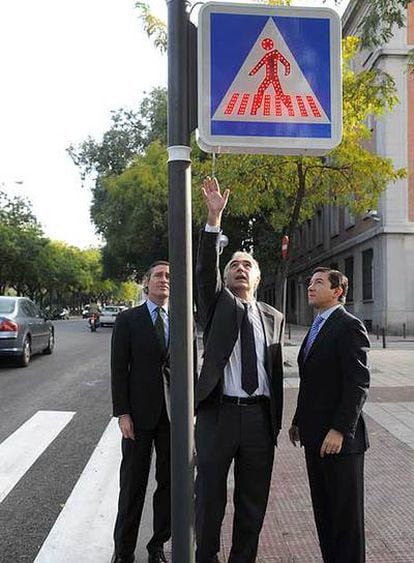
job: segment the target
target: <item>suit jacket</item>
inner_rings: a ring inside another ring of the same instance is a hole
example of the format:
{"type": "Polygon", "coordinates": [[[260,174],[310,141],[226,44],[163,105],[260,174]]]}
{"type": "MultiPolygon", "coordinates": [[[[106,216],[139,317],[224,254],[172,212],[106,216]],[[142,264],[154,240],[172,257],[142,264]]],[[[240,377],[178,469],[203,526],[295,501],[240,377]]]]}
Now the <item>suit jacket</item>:
{"type": "Polygon", "coordinates": [[[367,354],[370,344],[366,330],[361,321],[346,311],[343,307],[339,307],[328,318],[320,330],[305,360],[304,349],[307,337],[302,344],[298,358],[300,383],[297,407],[293,422],[298,427],[302,444],[318,452],[328,431],[334,429],[342,433],[344,438],[341,454],[360,453],[366,450],[369,444],[365,422],[362,413],[362,408],[368,393],[370,377],[367,361],[367,354]]]}
{"type": "MultiPolygon", "coordinates": [[[[196,385],[195,394],[196,410],[206,401],[220,402],[224,370],[237,340],[244,310],[241,300],[222,284],[219,268],[219,234],[207,232],[203,230],[201,234],[197,261],[196,274],[198,300],[197,305],[198,319],[203,329],[204,350],[201,371],[196,385]]],[[[283,398],[283,376],[282,351],[283,315],[271,306],[258,302],[258,308],[262,321],[266,343],[265,366],[269,381],[271,400],[272,431],[275,444],[281,425],[283,398]]]]}
{"type": "Polygon", "coordinates": [[[134,426],[139,429],[152,429],[156,427],[162,410],[165,398],[165,381],[169,382],[170,366],[169,350],[163,353],[146,303],[122,312],[117,317],[112,336],[111,355],[111,372],[113,415],[130,414],[134,422],[134,426]]]}

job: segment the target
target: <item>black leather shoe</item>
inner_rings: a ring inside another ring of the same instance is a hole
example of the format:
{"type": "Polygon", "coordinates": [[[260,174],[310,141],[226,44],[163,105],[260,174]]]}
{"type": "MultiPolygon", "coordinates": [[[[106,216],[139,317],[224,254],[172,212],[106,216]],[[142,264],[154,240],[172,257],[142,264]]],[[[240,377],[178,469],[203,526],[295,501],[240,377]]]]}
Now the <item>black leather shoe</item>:
{"type": "Polygon", "coordinates": [[[161,548],[156,551],[149,553],[148,559],[148,563],[168,563],[166,557],[162,548],[161,548]]]}
{"type": "Polygon", "coordinates": [[[111,563],[133,563],[135,560],[134,554],[126,557],[122,557],[114,553],[111,559],[111,563]]]}

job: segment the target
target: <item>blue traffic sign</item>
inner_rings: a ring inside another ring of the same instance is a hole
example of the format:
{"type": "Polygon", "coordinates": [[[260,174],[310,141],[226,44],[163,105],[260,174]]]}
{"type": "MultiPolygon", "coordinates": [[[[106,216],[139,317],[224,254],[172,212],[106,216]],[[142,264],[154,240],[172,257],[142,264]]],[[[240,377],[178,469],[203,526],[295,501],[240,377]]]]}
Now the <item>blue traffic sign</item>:
{"type": "Polygon", "coordinates": [[[198,142],[202,149],[211,152],[239,152],[289,154],[324,154],[340,143],[342,127],[340,21],[335,11],[323,8],[283,7],[221,3],[205,3],[199,13],[199,99],[198,142]]]}

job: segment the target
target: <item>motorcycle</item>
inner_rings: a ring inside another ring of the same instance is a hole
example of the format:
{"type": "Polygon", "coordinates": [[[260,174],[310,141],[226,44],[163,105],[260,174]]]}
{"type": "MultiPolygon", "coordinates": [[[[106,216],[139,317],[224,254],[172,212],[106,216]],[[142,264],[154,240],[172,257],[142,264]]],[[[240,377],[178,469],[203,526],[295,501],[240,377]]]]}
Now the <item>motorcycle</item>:
{"type": "Polygon", "coordinates": [[[96,332],[97,327],[100,326],[99,320],[99,316],[96,314],[94,313],[93,312],[88,321],[89,323],[89,327],[91,331],[92,332],[96,332]]]}

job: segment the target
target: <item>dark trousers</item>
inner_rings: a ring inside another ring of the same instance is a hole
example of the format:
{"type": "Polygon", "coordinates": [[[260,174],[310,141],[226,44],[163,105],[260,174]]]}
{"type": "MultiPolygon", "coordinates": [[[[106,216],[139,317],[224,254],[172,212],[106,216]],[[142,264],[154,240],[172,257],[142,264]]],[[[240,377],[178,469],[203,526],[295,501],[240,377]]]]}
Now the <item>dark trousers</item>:
{"type": "Polygon", "coordinates": [[[196,490],[196,533],[197,545],[196,562],[207,563],[220,551],[220,532],[227,500],[227,479],[230,466],[234,460],[234,515],[232,541],[229,563],[253,563],[256,558],[258,543],[267,505],[274,457],[274,445],[271,437],[269,404],[265,403],[243,406],[224,403],[217,406],[202,406],[197,414],[196,435],[197,467],[196,490]]]}
{"type": "Polygon", "coordinates": [[[156,478],[157,486],[153,498],[153,536],[147,546],[149,552],[155,551],[165,543],[171,537],[171,497],[170,474],[170,426],[166,412],[164,408],[157,427],[151,430],[145,430],[135,429],[135,440],[122,438],[122,460],[120,470],[120,488],[118,510],[114,533],[115,551],[117,555],[127,558],[134,553],[144,504],[153,448],[155,447],[156,457],[156,478]]]}
{"type": "Polygon", "coordinates": [[[318,453],[309,451],[305,448],[307,468],[315,520],[324,563],[365,563],[364,503],[364,488],[363,481],[364,453],[336,455],[329,455],[322,458],[318,453]]]}

